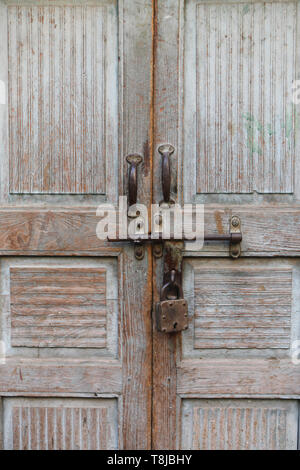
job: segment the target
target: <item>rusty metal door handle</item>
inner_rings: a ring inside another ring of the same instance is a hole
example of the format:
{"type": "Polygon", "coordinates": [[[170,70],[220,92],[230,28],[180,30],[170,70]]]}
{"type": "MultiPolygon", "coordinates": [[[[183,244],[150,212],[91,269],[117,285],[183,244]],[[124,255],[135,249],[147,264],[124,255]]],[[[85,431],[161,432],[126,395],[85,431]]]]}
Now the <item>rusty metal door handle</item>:
{"type": "Polygon", "coordinates": [[[164,145],[159,146],[158,151],[162,157],[162,187],[164,202],[169,204],[170,200],[171,177],[170,159],[170,156],[174,153],[174,149],[175,150],[173,146],[169,144],[164,144],[164,145]]]}
{"type": "Polygon", "coordinates": [[[137,169],[138,165],[142,162],[142,156],[138,154],[131,154],[126,157],[127,162],[130,164],[128,178],[128,190],[129,206],[135,205],[137,202],[137,169]]]}

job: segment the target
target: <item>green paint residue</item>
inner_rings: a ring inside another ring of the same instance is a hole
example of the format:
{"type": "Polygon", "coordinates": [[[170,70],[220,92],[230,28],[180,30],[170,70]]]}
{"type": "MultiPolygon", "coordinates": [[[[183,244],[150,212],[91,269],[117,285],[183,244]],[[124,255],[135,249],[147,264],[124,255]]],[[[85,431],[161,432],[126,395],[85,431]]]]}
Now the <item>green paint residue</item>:
{"type": "Polygon", "coordinates": [[[272,129],[271,124],[267,124],[267,133],[270,137],[271,136],[275,133],[274,132],[272,129]]]}
{"type": "Polygon", "coordinates": [[[286,115],[286,122],[284,128],[285,126],[285,134],[287,139],[290,139],[293,129],[294,125],[294,114],[295,113],[291,112],[286,115]]]}
{"type": "Polygon", "coordinates": [[[283,129],[285,137],[288,143],[288,147],[291,148],[292,139],[294,138],[294,130],[298,128],[299,120],[295,111],[295,105],[292,105],[291,109],[286,111],[285,121],[284,124],[281,117],[275,117],[275,124],[268,123],[264,126],[262,122],[258,120],[250,113],[243,114],[244,124],[246,131],[246,144],[251,154],[256,153],[262,156],[262,149],[267,139],[273,139],[276,133],[276,129],[283,129]]]}
{"type": "Polygon", "coordinates": [[[251,154],[256,153],[260,156],[262,154],[262,150],[260,145],[258,141],[255,137],[258,130],[258,133],[263,134],[264,132],[262,124],[254,118],[254,116],[249,113],[247,113],[242,116],[245,120],[245,125],[247,136],[247,148],[250,150],[251,154]]]}
{"type": "Polygon", "coordinates": [[[244,15],[248,13],[249,13],[250,9],[249,5],[247,4],[245,5],[244,6],[242,10],[242,15],[244,15]]]}

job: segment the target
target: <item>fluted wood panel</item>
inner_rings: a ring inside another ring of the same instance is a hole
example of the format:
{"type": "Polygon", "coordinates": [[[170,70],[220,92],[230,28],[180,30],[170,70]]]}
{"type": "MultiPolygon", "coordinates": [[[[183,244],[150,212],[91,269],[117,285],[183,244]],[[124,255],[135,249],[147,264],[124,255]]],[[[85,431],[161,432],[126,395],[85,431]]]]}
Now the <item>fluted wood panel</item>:
{"type": "Polygon", "coordinates": [[[106,136],[105,58],[106,50],[106,8],[99,6],[8,6],[8,56],[9,78],[9,144],[10,166],[10,193],[41,193],[102,194],[106,192],[106,136]]]}
{"type": "Polygon", "coordinates": [[[106,273],[104,268],[62,268],[58,267],[52,268],[41,267],[37,268],[31,267],[11,267],[10,272],[10,300],[11,322],[11,340],[12,346],[42,347],[90,347],[105,348],[107,344],[107,316],[106,293],[106,273]]]}
{"type": "Polygon", "coordinates": [[[224,267],[222,269],[205,267],[195,270],[195,308],[194,325],[195,329],[194,342],[194,348],[288,348],[290,344],[291,326],[292,278],[292,268],[283,268],[279,269],[263,267],[249,268],[248,266],[235,268],[233,265],[232,268],[224,267]]]}
{"type": "Polygon", "coordinates": [[[18,404],[18,399],[15,399],[13,404],[8,403],[8,407],[4,402],[6,421],[6,425],[4,429],[5,448],[17,450],[99,450],[115,448],[116,444],[116,429],[115,402],[113,398],[111,404],[106,400],[87,400],[83,400],[73,403],[67,399],[63,400],[26,399],[18,404]]]}
{"type": "MultiPolygon", "coordinates": [[[[192,449],[207,450],[284,450],[296,447],[297,433],[297,407],[296,402],[281,403],[277,400],[273,405],[271,401],[252,401],[240,400],[240,404],[223,400],[219,402],[196,400],[186,406],[188,410],[183,424],[191,426],[190,436],[192,449]],[[291,430],[294,435],[291,441],[289,434],[291,430]]],[[[183,443],[188,438],[183,435],[183,443]]]]}
{"type": "Polygon", "coordinates": [[[296,77],[296,24],[297,2],[256,2],[252,3],[208,4],[202,3],[197,5],[197,17],[196,21],[197,35],[197,86],[197,193],[250,193],[254,191],[261,193],[292,193],[294,188],[295,133],[295,110],[291,100],[291,89],[293,81],[296,77]]]}

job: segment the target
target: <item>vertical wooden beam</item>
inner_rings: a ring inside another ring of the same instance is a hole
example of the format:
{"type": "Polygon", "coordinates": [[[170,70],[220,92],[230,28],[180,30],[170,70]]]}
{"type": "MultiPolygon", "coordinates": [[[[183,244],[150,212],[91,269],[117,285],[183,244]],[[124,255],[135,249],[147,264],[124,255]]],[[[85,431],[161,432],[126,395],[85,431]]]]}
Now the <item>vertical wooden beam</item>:
{"type": "MultiPolygon", "coordinates": [[[[151,122],[152,88],[152,0],[124,0],[119,3],[120,25],[120,143],[120,164],[123,168],[120,178],[120,194],[128,194],[128,164],[124,158],[131,153],[140,153],[143,157],[143,162],[138,169],[138,188],[137,201],[149,207],[152,199],[151,189],[152,181],[152,146],[151,141],[152,127],[151,122]]],[[[120,268],[120,276],[123,276],[123,291],[120,298],[124,301],[122,321],[120,326],[122,338],[121,343],[123,363],[123,418],[122,433],[124,449],[151,449],[151,405],[152,383],[152,334],[151,319],[152,297],[152,263],[150,246],[146,251],[144,259],[140,261],[135,260],[133,247],[124,249],[123,264],[120,268]]]]}
{"type": "MultiPolygon", "coordinates": [[[[154,87],[154,159],[153,177],[156,184],[153,188],[154,200],[158,204],[162,199],[161,170],[161,157],[157,150],[158,146],[165,143],[173,144],[175,151],[171,158],[171,198],[178,200],[178,158],[179,136],[178,129],[180,125],[179,118],[179,101],[180,75],[179,44],[180,36],[179,32],[182,4],[182,0],[155,0],[155,20],[154,53],[155,66],[154,87]]],[[[154,324],[153,335],[153,426],[152,443],[153,449],[177,449],[176,436],[176,353],[180,340],[179,335],[167,335],[157,331],[154,324]]],[[[153,291],[154,305],[159,299],[160,288],[162,284],[163,260],[154,260],[154,272],[153,291]]]]}

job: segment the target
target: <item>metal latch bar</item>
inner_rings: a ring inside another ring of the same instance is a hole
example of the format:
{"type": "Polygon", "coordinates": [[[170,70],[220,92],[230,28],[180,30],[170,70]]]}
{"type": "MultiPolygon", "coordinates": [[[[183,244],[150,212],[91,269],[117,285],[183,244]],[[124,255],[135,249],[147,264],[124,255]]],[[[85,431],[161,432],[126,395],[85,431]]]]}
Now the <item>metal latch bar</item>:
{"type": "MultiPolygon", "coordinates": [[[[232,216],[230,222],[230,232],[227,234],[204,234],[204,241],[228,241],[230,245],[229,250],[230,256],[233,258],[238,258],[241,253],[241,247],[240,245],[243,239],[241,229],[241,223],[239,217],[235,216],[232,216]]],[[[123,239],[117,238],[108,238],[108,241],[113,242],[130,242],[134,243],[136,247],[140,246],[145,243],[151,243],[156,244],[165,242],[169,241],[176,242],[193,241],[193,239],[184,237],[180,238],[175,237],[171,234],[168,238],[164,238],[162,233],[157,233],[154,235],[150,233],[145,235],[141,234],[137,235],[136,237],[123,239]]],[[[143,250],[141,249],[135,250],[137,259],[142,259],[141,254],[143,250]]],[[[161,257],[161,250],[160,252],[159,252],[161,257]]]]}

